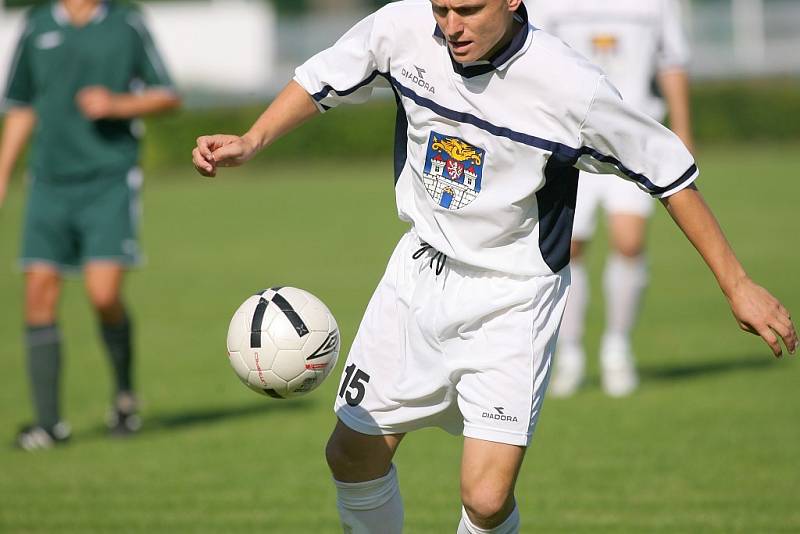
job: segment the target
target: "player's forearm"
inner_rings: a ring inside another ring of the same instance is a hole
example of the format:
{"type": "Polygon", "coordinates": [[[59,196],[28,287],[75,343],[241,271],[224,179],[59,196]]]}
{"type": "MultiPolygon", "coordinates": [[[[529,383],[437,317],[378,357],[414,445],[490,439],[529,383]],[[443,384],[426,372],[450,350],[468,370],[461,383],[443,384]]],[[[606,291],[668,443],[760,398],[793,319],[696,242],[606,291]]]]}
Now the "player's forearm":
{"type": "Polygon", "coordinates": [[[263,149],[313,116],[317,115],[319,111],[308,93],[296,81],[291,81],[281,92],[243,137],[255,146],[257,150],[263,149]]]}
{"type": "Polygon", "coordinates": [[[27,107],[17,107],[10,110],[7,114],[3,125],[2,136],[0,139],[0,179],[4,180],[8,179],[34,128],[36,121],[36,116],[33,108],[27,107]]]}
{"type": "Polygon", "coordinates": [[[689,81],[687,72],[682,69],[676,68],[660,72],[658,77],[659,85],[667,104],[671,129],[676,133],[690,150],[694,150],[694,142],[692,131],[690,105],[689,81]]]}
{"type": "Polygon", "coordinates": [[[151,89],[139,94],[135,93],[120,94],[114,95],[113,118],[120,119],[129,119],[137,117],[169,111],[178,108],[181,104],[181,99],[173,92],[167,89],[151,89]]]}
{"type": "Polygon", "coordinates": [[[713,273],[726,296],[730,296],[741,282],[747,279],[747,274],[735,255],[724,234],[717,220],[705,202],[699,191],[694,187],[689,187],[662,201],[672,217],[693,245],[701,255],[713,273]]]}

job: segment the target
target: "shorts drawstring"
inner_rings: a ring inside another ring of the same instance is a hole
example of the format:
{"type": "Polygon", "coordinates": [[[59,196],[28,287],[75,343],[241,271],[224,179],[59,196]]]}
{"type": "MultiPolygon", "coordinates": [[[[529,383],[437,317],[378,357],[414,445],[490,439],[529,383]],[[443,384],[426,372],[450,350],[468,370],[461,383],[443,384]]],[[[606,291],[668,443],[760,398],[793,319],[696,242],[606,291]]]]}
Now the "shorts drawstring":
{"type": "Polygon", "coordinates": [[[432,250],[436,252],[432,256],[429,264],[432,269],[434,268],[434,262],[436,262],[435,273],[437,276],[441,274],[444,268],[447,258],[445,254],[435,249],[427,243],[423,241],[420,242],[420,248],[411,257],[416,260],[420,258],[429,250],[432,250]]]}

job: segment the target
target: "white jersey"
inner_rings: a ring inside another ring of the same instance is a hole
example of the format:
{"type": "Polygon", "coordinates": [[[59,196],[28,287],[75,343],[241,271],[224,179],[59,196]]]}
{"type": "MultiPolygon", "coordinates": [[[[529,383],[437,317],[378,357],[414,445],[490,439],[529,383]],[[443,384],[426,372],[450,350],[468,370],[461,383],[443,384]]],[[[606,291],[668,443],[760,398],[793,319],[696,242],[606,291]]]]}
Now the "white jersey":
{"type": "Polygon", "coordinates": [[[699,175],[691,155],[674,134],[649,117],[626,105],[601,71],[557,39],[529,25],[524,5],[519,13],[525,23],[510,43],[489,60],[464,66],[452,61],[446,42],[434,21],[429,0],[416,0],[391,3],[357,24],[332,47],[318,54],[297,69],[295,79],[324,111],[344,102],[364,102],[377,84],[388,84],[395,92],[398,108],[395,148],[396,199],[400,218],[411,223],[418,237],[454,260],[476,267],[521,276],[547,275],[561,271],[568,263],[579,168],[592,173],[616,173],[657,197],[666,197],[688,186],[699,175]]]}
{"type": "Polygon", "coordinates": [[[676,68],[685,69],[689,60],[689,47],[683,30],[680,0],[529,0],[534,25],[560,38],[603,69],[627,102],[658,120],[663,120],[666,111],[663,101],[653,93],[653,81],[659,71],[676,68]]]}

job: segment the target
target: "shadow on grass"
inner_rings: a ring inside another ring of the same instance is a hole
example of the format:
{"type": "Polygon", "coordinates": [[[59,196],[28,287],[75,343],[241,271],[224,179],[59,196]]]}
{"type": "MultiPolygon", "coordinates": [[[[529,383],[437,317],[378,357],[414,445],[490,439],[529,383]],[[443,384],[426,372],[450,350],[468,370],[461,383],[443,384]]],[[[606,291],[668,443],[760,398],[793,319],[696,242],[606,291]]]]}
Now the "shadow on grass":
{"type": "Polygon", "coordinates": [[[236,407],[206,409],[187,412],[173,413],[159,413],[147,417],[143,430],[153,430],[176,429],[193,426],[211,424],[225,420],[248,417],[258,414],[267,414],[273,412],[303,411],[309,409],[313,403],[294,400],[289,402],[268,401],[236,407]]]}
{"type": "Polygon", "coordinates": [[[727,359],[692,363],[675,364],[643,365],[640,369],[640,374],[643,380],[652,381],[684,380],[740,371],[768,370],[777,364],[768,356],[760,355],[758,356],[741,356],[727,359]]]}
{"type": "MultiPolygon", "coordinates": [[[[160,412],[148,414],[146,410],[143,416],[144,423],[138,435],[154,433],[175,432],[194,427],[211,425],[220,422],[273,413],[302,412],[313,408],[314,401],[295,399],[290,401],[267,401],[239,406],[212,408],[206,408],[176,412],[160,412]]],[[[109,433],[105,426],[97,426],[96,428],[88,432],[84,436],[105,436],[109,433]]]]}

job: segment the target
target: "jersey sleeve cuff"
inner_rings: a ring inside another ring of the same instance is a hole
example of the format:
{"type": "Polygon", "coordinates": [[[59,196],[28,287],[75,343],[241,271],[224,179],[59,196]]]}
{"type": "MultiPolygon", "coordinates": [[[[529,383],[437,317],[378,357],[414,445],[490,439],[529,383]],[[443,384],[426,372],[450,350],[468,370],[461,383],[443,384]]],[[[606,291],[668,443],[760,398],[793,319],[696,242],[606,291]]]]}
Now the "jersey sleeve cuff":
{"type": "Polygon", "coordinates": [[[309,97],[317,108],[320,113],[324,113],[331,109],[331,107],[321,103],[321,99],[314,98],[315,92],[309,88],[310,83],[302,78],[302,73],[298,70],[295,74],[293,80],[297,83],[308,93],[309,97]]]}
{"type": "Polygon", "coordinates": [[[0,112],[4,113],[9,111],[15,108],[25,108],[33,106],[32,102],[10,98],[0,99],[0,112]]]}
{"type": "Polygon", "coordinates": [[[658,192],[652,194],[653,197],[659,199],[664,199],[673,195],[686,188],[696,181],[700,173],[696,164],[692,164],[692,166],[677,180],[670,185],[658,192]]]}
{"type": "Polygon", "coordinates": [[[688,71],[689,62],[681,60],[673,60],[671,61],[664,61],[658,64],[658,69],[659,73],[674,71],[688,71]]]}

